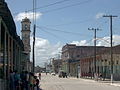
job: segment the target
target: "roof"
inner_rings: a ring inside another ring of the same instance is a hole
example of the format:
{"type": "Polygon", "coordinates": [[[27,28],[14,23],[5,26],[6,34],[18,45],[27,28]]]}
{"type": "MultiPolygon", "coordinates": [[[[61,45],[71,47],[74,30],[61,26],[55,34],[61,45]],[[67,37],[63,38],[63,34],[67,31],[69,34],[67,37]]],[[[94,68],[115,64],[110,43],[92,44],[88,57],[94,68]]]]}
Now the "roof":
{"type": "Polygon", "coordinates": [[[30,22],[31,23],[29,19],[26,17],[23,19],[22,18],[22,22],[30,22]]]}

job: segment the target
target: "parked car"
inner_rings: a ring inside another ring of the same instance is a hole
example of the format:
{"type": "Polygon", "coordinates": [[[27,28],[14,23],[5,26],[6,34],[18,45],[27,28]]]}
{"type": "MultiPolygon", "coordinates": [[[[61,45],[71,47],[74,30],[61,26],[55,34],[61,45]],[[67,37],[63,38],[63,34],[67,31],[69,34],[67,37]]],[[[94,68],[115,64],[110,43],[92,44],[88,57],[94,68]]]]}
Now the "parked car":
{"type": "Polygon", "coordinates": [[[64,71],[62,70],[60,70],[58,74],[58,75],[60,78],[63,77],[64,71]]]}

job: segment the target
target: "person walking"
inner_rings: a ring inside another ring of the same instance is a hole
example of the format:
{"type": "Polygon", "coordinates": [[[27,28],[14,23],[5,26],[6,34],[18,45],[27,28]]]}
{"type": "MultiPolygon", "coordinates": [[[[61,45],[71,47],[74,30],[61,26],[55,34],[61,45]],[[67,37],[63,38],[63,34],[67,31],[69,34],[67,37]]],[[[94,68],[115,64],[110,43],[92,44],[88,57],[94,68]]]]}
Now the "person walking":
{"type": "Polygon", "coordinates": [[[41,71],[39,74],[39,78],[41,81],[41,71]]]}

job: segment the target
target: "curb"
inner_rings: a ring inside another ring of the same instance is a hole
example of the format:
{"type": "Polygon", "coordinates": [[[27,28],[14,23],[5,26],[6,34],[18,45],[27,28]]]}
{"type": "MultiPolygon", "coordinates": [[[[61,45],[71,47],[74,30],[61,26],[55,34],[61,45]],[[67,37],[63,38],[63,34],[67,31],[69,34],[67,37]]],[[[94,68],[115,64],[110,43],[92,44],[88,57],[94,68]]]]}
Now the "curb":
{"type": "Polygon", "coordinates": [[[80,80],[91,82],[95,82],[103,84],[107,84],[108,85],[120,87],[120,82],[119,84],[111,83],[113,84],[109,83],[99,82],[93,80],[89,80],[88,78],[88,80],[83,78],[80,78],[80,80]]]}
{"type": "Polygon", "coordinates": [[[120,84],[111,84],[109,85],[115,86],[119,86],[120,88],[120,84]]]}
{"type": "Polygon", "coordinates": [[[97,82],[93,80],[91,80],[87,79],[89,80],[81,78],[80,79],[80,80],[92,82],[97,82]]]}

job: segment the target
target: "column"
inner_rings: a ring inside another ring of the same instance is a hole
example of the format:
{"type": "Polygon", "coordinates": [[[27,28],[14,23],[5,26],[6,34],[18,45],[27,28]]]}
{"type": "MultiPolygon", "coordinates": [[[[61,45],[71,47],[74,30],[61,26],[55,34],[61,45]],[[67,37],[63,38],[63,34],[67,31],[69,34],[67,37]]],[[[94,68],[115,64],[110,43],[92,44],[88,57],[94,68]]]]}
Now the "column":
{"type": "Polygon", "coordinates": [[[4,67],[4,79],[6,79],[6,58],[7,60],[6,56],[7,52],[6,51],[6,31],[4,29],[4,42],[3,47],[4,51],[3,55],[5,55],[3,57],[4,61],[3,59],[4,63],[3,61],[4,65],[3,64],[4,67]]]}
{"type": "Polygon", "coordinates": [[[1,17],[0,19],[0,61],[1,59],[1,17]]]}
{"type": "Polygon", "coordinates": [[[11,60],[10,64],[11,66],[11,70],[13,70],[13,39],[11,37],[11,60]]]}
{"type": "Polygon", "coordinates": [[[8,55],[7,64],[7,76],[9,76],[10,68],[10,56],[11,58],[10,54],[11,54],[10,48],[11,50],[10,45],[10,37],[7,33],[7,47],[8,47],[7,51],[8,55]]]}
{"type": "Polygon", "coordinates": [[[18,47],[18,58],[19,64],[18,62],[19,69],[19,73],[21,71],[20,68],[21,68],[21,64],[20,53],[20,47],[18,47]]]}

